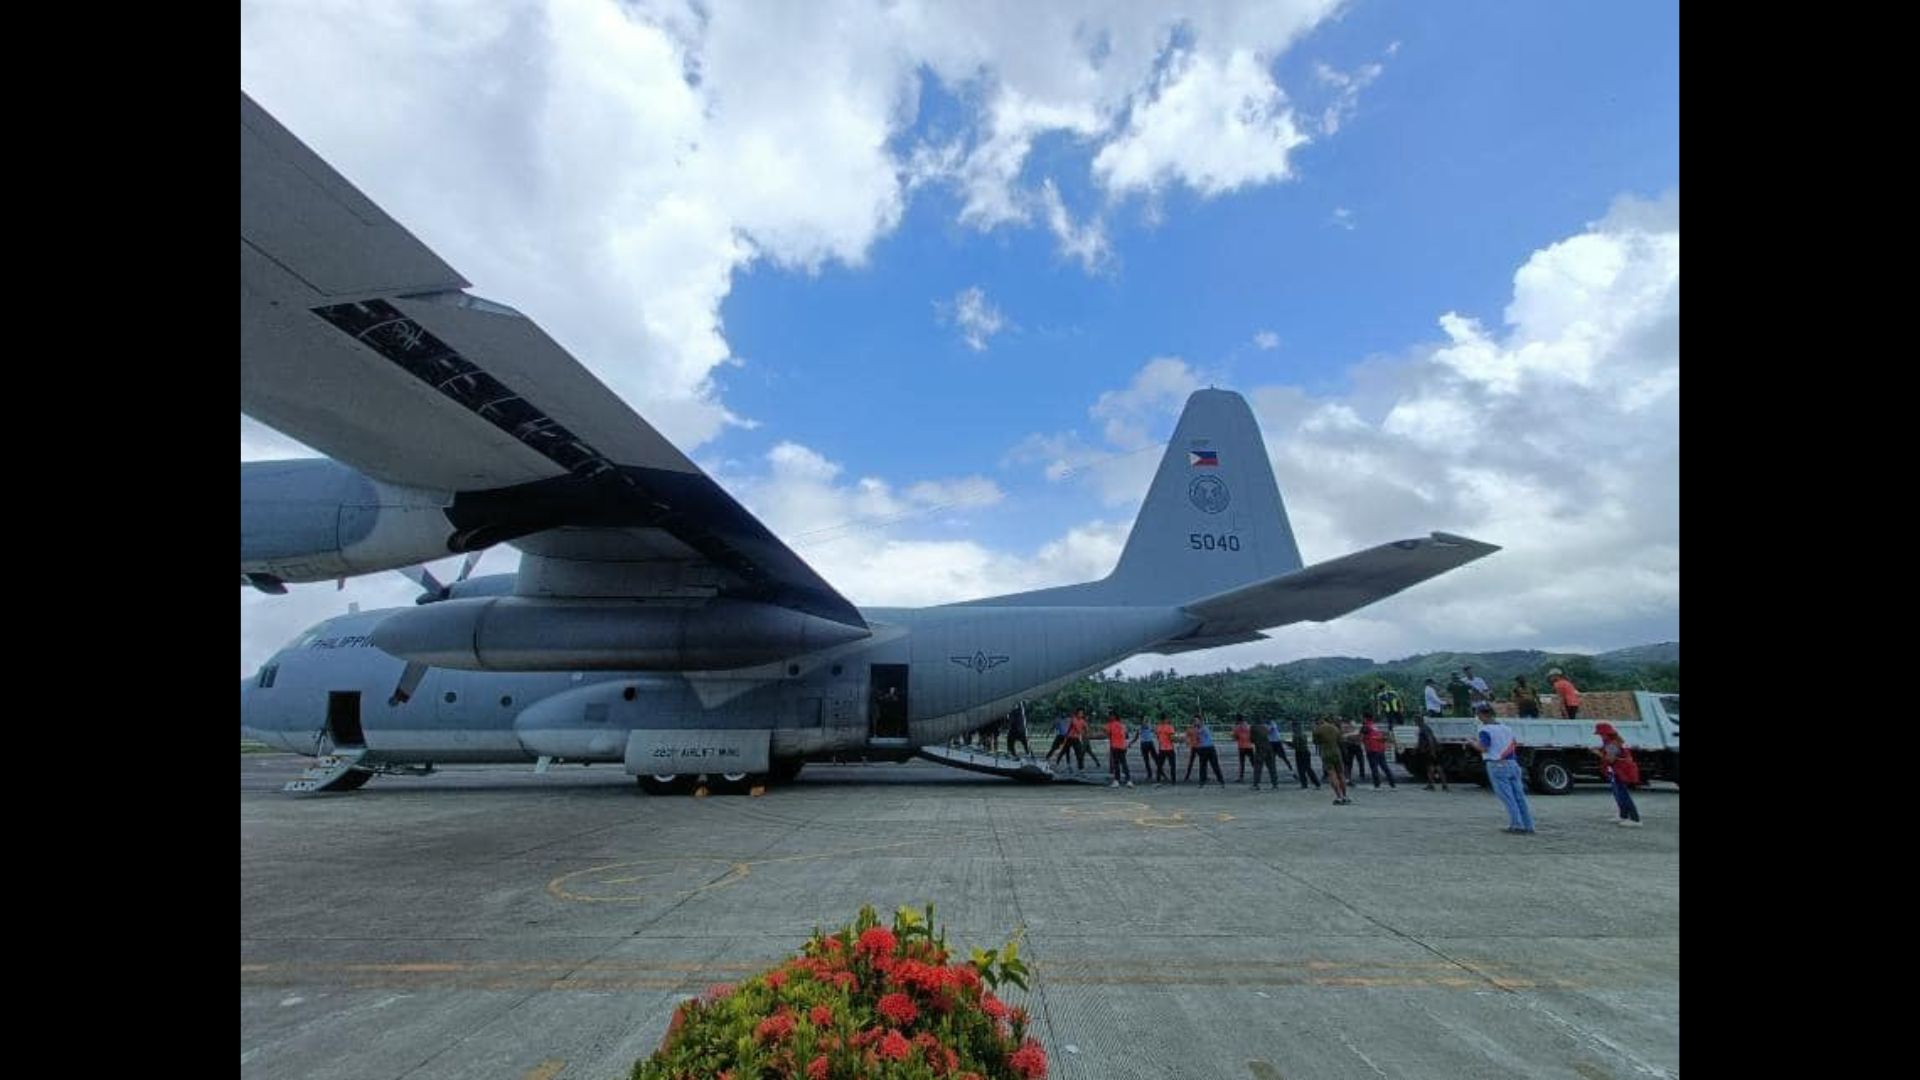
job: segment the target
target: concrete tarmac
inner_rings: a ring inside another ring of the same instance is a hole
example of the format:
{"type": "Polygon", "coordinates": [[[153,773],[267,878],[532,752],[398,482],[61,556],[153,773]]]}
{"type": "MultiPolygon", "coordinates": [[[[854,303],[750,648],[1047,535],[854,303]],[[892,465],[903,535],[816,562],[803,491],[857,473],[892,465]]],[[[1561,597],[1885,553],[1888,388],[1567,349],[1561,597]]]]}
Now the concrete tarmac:
{"type": "Polygon", "coordinates": [[[1508,836],[1498,800],[1471,784],[1431,793],[1402,777],[1397,792],[1356,787],[1354,806],[1333,807],[1328,791],[1223,789],[1025,785],[929,765],[816,766],[764,797],[645,797],[619,767],[453,767],[427,778],[377,778],[355,793],[291,798],[279,791],[307,762],[278,753],[241,755],[241,1072],[244,1079],[619,1078],[658,1045],[674,1004],[712,984],[742,979],[792,954],[816,926],[838,926],[868,902],[883,912],[932,901],[956,949],[997,946],[1022,926],[1034,979],[1027,1003],[1056,1078],[1644,1077],[1679,1075],[1679,791],[1665,783],[1636,795],[1646,826],[1618,829],[1605,788],[1531,799],[1540,833],[1508,836]]]}

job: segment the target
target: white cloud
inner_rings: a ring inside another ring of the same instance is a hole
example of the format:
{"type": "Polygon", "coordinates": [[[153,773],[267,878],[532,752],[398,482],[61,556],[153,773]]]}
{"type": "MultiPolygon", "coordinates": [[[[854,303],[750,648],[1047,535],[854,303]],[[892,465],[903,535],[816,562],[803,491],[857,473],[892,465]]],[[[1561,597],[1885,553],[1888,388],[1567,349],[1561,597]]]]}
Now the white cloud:
{"type": "Polygon", "coordinates": [[[1352,212],[1346,207],[1337,207],[1332,211],[1331,223],[1352,232],[1356,227],[1352,212]]]}
{"type": "Polygon", "coordinates": [[[1147,429],[1147,423],[1172,409],[1176,410],[1201,383],[1200,377],[1183,359],[1176,357],[1159,357],[1148,361],[1125,389],[1103,392],[1088,412],[1093,418],[1104,421],[1104,433],[1108,442],[1116,448],[1132,449],[1154,441],[1147,429]]]}
{"type": "Polygon", "coordinates": [[[1250,185],[1284,180],[1292,176],[1290,153],[1307,142],[1264,62],[1253,51],[1233,50],[1223,59],[1195,52],[1179,53],[1163,72],[1152,96],[1135,105],[1123,134],[1101,148],[1093,162],[1094,173],[1111,191],[1155,193],[1176,180],[1209,197],[1250,185]]]}
{"type": "Polygon", "coordinates": [[[967,513],[1000,504],[1006,496],[994,481],[980,476],[913,482],[901,490],[873,477],[843,483],[840,467],[807,448],[787,443],[770,455],[766,471],[725,476],[722,481],[767,525],[848,598],[865,606],[919,606],[1076,581],[1104,575],[1117,559],[1125,526],[1103,523],[1078,526],[1029,554],[997,551],[979,541],[926,535],[949,531],[971,532],[979,526],[978,515],[967,513]]]}
{"type": "Polygon", "coordinates": [[[1076,481],[1086,484],[1110,507],[1137,504],[1157,467],[1161,444],[1157,433],[1191,393],[1203,384],[1202,376],[1179,357],[1158,357],[1147,362],[1124,389],[1103,392],[1089,409],[1089,416],[1101,425],[1102,443],[1091,443],[1077,431],[1028,435],[1010,448],[1002,464],[1010,467],[1041,464],[1045,479],[1052,483],[1076,481]]]}
{"type": "Polygon", "coordinates": [[[892,12],[907,49],[922,58],[937,78],[981,111],[959,131],[916,147],[904,169],[911,185],[950,182],[962,196],[961,222],[981,230],[1030,222],[1038,211],[1059,240],[1061,252],[1093,272],[1103,268],[1106,252],[1100,212],[1089,212],[1077,228],[1049,176],[1036,185],[1026,177],[1036,140],[1062,134],[1095,154],[1094,178],[1116,194],[1178,180],[1209,196],[1244,184],[1284,179],[1287,170],[1272,168],[1273,144],[1290,140],[1292,117],[1266,71],[1267,64],[1337,9],[1338,0],[1292,0],[1254,5],[1225,2],[1188,3],[1181,8],[1074,0],[1055,4],[903,4],[892,12]],[[1208,137],[1224,132],[1235,145],[1211,148],[1211,162],[1187,169],[1192,137],[1208,137]],[[1250,150],[1262,158],[1244,167],[1231,159],[1250,150]]]}
{"type": "Polygon", "coordinates": [[[977,352],[984,351],[990,338],[1008,326],[1004,316],[987,298],[982,288],[976,285],[961,290],[949,301],[935,303],[936,311],[942,322],[951,322],[959,328],[963,339],[970,348],[977,352]]]}
{"type": "Polygon", "coordinates": [[[1260,330],[1253,336],[1253,342],[1258,349],[1265,350],[1272,350],[1278,347],[1280,343],[1279,335],[1271,330],[1260,330]]]}
{"type": "MultiPolygon", "coordinates": [[[[1321,113],[1319,127],[1321,134],[1330,136],[1337,133],[1343,123],[1357,111],[1359,93],[1384,73],[1384,66],[1377,62],[1363,65],[1351,73],[1337,71],[1324,63],[1315,64],[1315,75],[1321,83],[1335,91],[1336,97],[1321,113]]],[[[1386,51],[1391,56],[1397,49],[1397,42],[1386,51]]]]}
{"type": "Polygon", "coordinates": [[[1061,254],[1079,261],[1084,269],[1091,273],[1110,264],[1111,255],[1103,222],[1096,218],[1076,226],[1059,193],[1057,187],[1051,178],[1042,184],[1041,195],[1048,226],[1058,242],[1061,254]]]}

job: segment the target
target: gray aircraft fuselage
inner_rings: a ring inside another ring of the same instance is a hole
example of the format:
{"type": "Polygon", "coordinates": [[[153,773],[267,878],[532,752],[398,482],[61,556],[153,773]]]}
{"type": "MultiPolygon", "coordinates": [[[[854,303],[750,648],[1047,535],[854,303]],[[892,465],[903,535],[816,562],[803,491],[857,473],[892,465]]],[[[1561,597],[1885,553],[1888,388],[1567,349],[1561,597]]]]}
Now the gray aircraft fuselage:
{"type": "Polygon", "coordinates": [[[405,663],[370,644],[375,626],[406,608],[343,615],[323,622],[274,655],[255,677],[242,681],[242,733],[270,745],[310,756],[363,745],[367,765],[530,762],[545,756],[570,762],[623,762],[630,730],[772,730],[771,756],[788,761],[835,755],[896,757],[980,727],[1018,705],[1190,630],[1200,621],[1177,607],[1067,607],[954,605],[919,609],[862,609],[874,633],[866,639],[752,668],[715,672],[488,672],[431,668],[408,701],[389,702],[405,663]]]}

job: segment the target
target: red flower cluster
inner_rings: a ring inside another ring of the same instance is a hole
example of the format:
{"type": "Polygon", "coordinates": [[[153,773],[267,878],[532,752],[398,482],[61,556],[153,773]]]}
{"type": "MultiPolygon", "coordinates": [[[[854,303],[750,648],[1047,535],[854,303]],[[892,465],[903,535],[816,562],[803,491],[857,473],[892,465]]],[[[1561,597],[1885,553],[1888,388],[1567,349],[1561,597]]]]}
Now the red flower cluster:
{"type": "Polygon", "coordinates": [[[890,1060],[903,1061],[912,1053],[912,1044],[896,1029],[889,1029],[879,1043],[877,1050],[879,1056],[890,1060]]]}
{"type": "Polygon", "coordinates": [[[862,932],[858,939],[856,953],[879,955],[884,954],[890,957],[897,946],[896,936],[889,930],[882,927],[873,927],[862,932]]]}
{"type": "Polygon", "coordinates": [[[1047,1075],[1047,1060],[1044,1050],[1037,1042],[1029,1040],[1009,1058],[1008,1063],[1026,1080],[1039,1080],[1047,1075]]]}
{"type": "Polygon", "coordinates": [[[816,934],[799,954],[770,972],[735,986],[719,985],[676,1009],[659,1051],[634,1069],[635,1080],[723,1075],[828,1080],[933,1076],[947,1080],[1001,1077],[1038,1080],[1046,1075],[1046,1052],[1027,1035],[1025,1011],[1009,1006],[987,987],[982,970],[997,988],[1007,976],[990,953],[985,961],[950,963],[943,934],[935,935],[930,920],[904,909],[888,930],[867,909],[856,924],[833,934],[816,934]]]}
{"type": "Polygon", "coordinates": [[[884,1017],[895,1024],[903,1026],[910,1024],[918,1015],[918,1009],[907,995],[895,992],[880,998],[876,1006],[878,1012],[884,1017]]]}

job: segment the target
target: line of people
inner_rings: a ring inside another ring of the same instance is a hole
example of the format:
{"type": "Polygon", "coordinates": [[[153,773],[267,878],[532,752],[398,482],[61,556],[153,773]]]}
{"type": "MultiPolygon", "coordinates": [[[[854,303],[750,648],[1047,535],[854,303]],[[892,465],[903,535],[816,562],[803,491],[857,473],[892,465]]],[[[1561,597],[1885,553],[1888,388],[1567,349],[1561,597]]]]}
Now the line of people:
{"type": "MultiPolygon", "coordinates": [[[[1251,723],[1236,713],[1232,734],[1239,758],[1235,783],[1246,783],[1247,765],[1252,764],[1252,791],[1258,791],[1264,773],[1273,792],[1279,790],[1279,766],[1285,763],[1301,789],[1331,787],[1335,805],[1351,805],[1349,786],[1369,773],[1375,790],[1398,788],[1390,763],[1391,722],[1383,727],[1368,710],[1358,725],[1323,715],[1309,731],[1301,719],[1291,721],[1290,737],[1277,719],[1251,723]],[[1315,770],[1312,753],[1317,749],[1321,768],[1315,770]]],[[[1167,713],[1160,713],[1157,724],[1130,726],[1115,712],[1109,712],[1105,727],[1110,787],[1135,787],[1129,760],[1133,746],[1140,749],[1144,776],[1156,785],[1182,783],[1177,747],[1183,741],[1189,749],[1183,781],[1191,783],[1196,765],[1200,771],[1199,787],[1205,788],[1209,771],[1223,789],[1226,784],[1211,726],[1197,712],[1184,732],[1176,730],[1167,713]]],[[[1491,701],[1481,700],[1470,707],[1481,725],[1476,739],[1492,789],[1509,814],[1509,833],[1532,834],[1535,830],[1513,732],[1497,720],[1491,701]]],[[[1629,789],[1640,781],[1637,765],[1619,732],[1603,721],[1594,727],[1601,740],[1601,769],[1616,799],[1619,825],[1637,827],[1641,819],[1629,789]]],[[[1091,747],[1083,710],[1057,719],[1056,737],[1046,761],[1064,764],[1070,755],[1081,771],[1090,756],[1098,767],[1101,758],[1091,747]]],[[[1434,734],[1424,716],[1417,718],[1419,758],[1427,763],[1426,790],[1449,790],[1434,734]]],[[[1428,712],[1434,713],[1429,679],[1428,712]]],[[[1017,713],[1008,723],[1021,723],[1017,713]]]]}
{"type": "MultiPolygon", "coordinates": [[[[1391,763],[1392,734],[1369,710],[1358,725],[1324,716],[1310,730],[1304,720],[1292,720],[1289,733],[1277,719],[1251,723],[1238,714],[1231,732],[1239,758],[1235,783],[1245,783],[1251,763],[1253,790],[1258,790],[1264,774],[1271,790],[1279,789],[1279,767],[1284,763],[1301,789],[1332,786],[1336,804],[1350,804],[1347,785],[1370,777],[1375,789],[1398,789],[1391,763]],[[1317,745],[1321,761],[1316,771],[1312,754],[1317,745]]],[[[1144,780],[1156,785],[1192,782],[1196,766],[1200,771],[1199,787],[1205,787],[1209,773],[1224,787],[1225,780],[1212,727],[1197,713],[1184,730],[1177,730],[1167,713],[1160,713],[1157,723],[1131,726],[1111,711],[1104,727],[1109,752],[1104,767],[1109,771],[1110,787],[1133,787],[1131,751],[1138,746],[1144,780]],[[1183,742],[1188,750],[1184,772],[1180,768],[1178,746],[1183,742]]],[[[1082,710],[1056,719],[1054,743],[1046,762],[1083,771],[1089,757],[1097,767],[1103,765],[1089,738],[1089,724],[1082,710]]],[[[1432,735],[1421,720],[1423,742],[1432,742],[1432,735]]],[[[1444,775],[1436,779],[1445,788],[1444,775]]]]}

